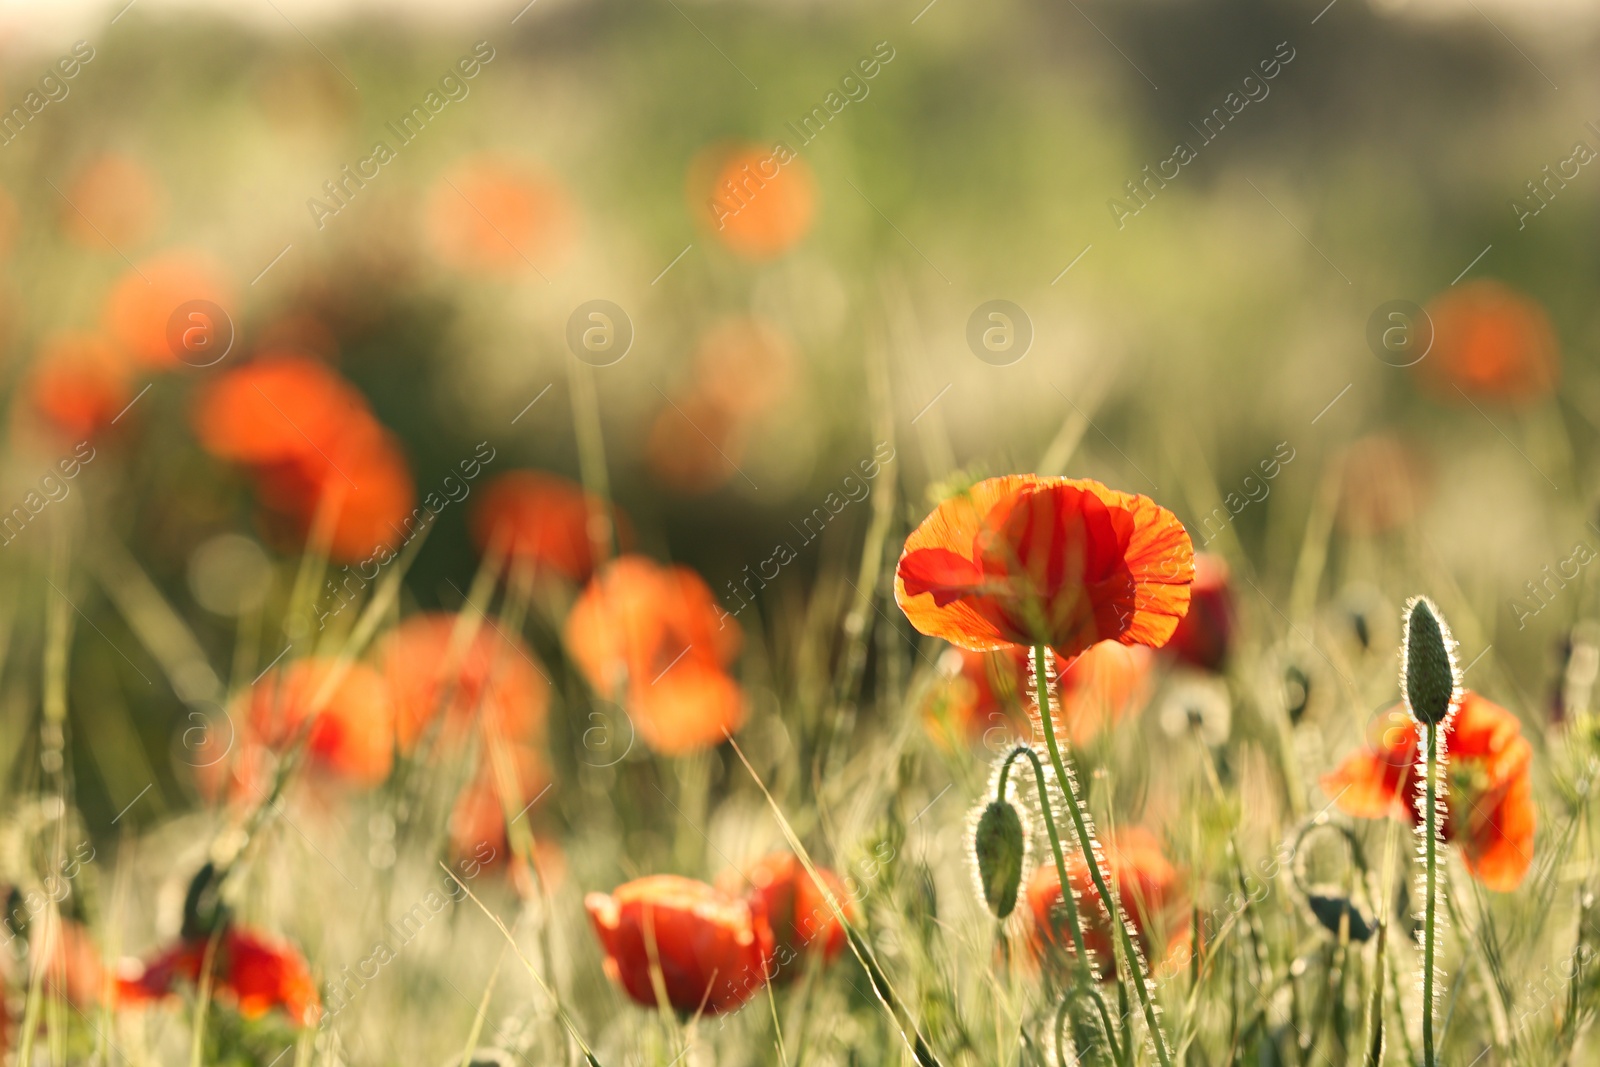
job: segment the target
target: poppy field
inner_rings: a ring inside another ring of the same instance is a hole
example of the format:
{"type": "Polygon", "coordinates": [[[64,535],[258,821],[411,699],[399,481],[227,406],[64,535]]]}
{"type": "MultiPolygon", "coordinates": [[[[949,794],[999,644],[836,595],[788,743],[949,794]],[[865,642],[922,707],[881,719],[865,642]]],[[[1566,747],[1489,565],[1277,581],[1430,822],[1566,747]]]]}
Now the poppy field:
{"type": "Polygon", "coordinates": [[[267,0],[18,0],[0,22],[0,1062],[19,1065],[742,1067],[1474,1067],[1592,1063],[1600,1056],[1595,774],[1600,771],[1600,367],[1595,13],[1559,0],[928,2],[267,0]]]}

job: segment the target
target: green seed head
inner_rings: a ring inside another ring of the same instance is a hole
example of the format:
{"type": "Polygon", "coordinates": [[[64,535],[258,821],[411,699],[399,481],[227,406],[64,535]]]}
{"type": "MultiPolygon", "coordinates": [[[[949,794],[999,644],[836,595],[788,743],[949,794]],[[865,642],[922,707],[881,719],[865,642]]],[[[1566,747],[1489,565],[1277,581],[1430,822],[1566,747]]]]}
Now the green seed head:
{"type": "Polygon", "coordinates": [[[1401,679],[1403,699],[1412,717],[1421,724],[1431,725],[1443,722],[1459,703],[1461,695],[1460,684],[1455,655],[1455,642],[1447,625],[1430,600],[1421,596],[1410,599],[1406,606],[1401,679]]]}
{"type": "Polygon", "coordinates": [[[985,807],[976,822],[973,835],[973,847],[981,891],[990,910],[999,919],[1006,919],[1015,907],[1024,863],[1025,839],[1021,818],[1017,809],[1008,799],[993,800],[985,807]]]}

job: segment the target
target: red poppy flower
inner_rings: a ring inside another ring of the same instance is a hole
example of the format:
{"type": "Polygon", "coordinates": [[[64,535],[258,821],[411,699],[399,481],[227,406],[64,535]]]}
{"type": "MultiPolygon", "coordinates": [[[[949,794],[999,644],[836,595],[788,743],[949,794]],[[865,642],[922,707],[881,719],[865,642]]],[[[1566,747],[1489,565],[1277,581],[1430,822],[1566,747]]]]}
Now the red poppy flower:
{"type": "MultiPolygon", "coordinates": [[[[1143,704],[1147,693],[1153,654],[1144,646],[1128,646],[1115,641],[1102,641],[1090,647],[1060,670],[1058,684],[1060,709],[1055,722],[1058,734],[1064,734],[1075,743],[1083,744],[1143,704]]],[[[1029,713],[1037,715],[1037,703],[1028,703],[1029,713]]],[[[1024,673],[1021,683],[1026,686],[1028,677],[1024,673]]],[[[1036,725],[1036,735],[1042,737],[1042,730],[1036,725]]]]}
{"type": "MultiPolygon", "coordinates": [[[[1142,827],[1131,827],[1102,842],[1107,872],[1133,928],[1134,940],[1152,970],[1179,962],[1190,941],[1190,906],[1178,870],[1165,858],[1154,835],[1142,827]]],[[[1046,960],[1074,952],[1073,939],[1061,901],[1060,878],[1053,862],[1041,863],[1030,876],[1025,894],[1032,915],[1035,947],[1046,960]]],[[[1067,876],[1076,895],[1085,941],[1102,981],[1115,976],[1115,958],[1109,917],[1090,876],[1081,851],[1067,857],[1067,876]]]]}
{"type": "MultiPolygon", "coordinates": [[[[1532,745],[1522,736],[1519,720],[1510,712],[1468,689],[1445,737],[1449,781],[1443,837],[1459,845],[1466,867],[1477,880],[1492,890],[1507,892],[1519,886],[1532,864],[1537,817],[1531,782],[1532,745]]],[[[1425,790],[1416,770],[1420,745],[1417,726],[1400,705],[1376,720],[1372,745],[1349,756],[1335,771],[1322,777],[1322,787],[1347,814],[1363,818],[1397,818],[1416,824],[1416,800],[1425,790]]]]}
{"type": "Polygon", "coordinates": [[[106,971],[98,948],[86,927],[75,921],[57,918],[48,918],[35,924],[29,931],[29,967],[35,973],[43,972],[46,986],[80,1009],[87,1009],[101,1002],[106,992],[106,971]]]}
{"type": "Polygon", "coordinates": [[[716,145],[699,155],[690,166],[689,193],[691,208],[729,250],[749,260],[772,259],[792,249],[811,230],[816,210],[815,184],[810,167],[791,152],[785,162],[774,151],[751,145],[716,145]]]}
{"type": "Polygon", "coordinates": [[[313,360],[292,356],[262,358],[216,377],[198,396],[195,412],[196,431],[203,445],[216,456],[250,465],[265,505],[292,518],[298,535],[305,536],[325,506],[334,513],[327,552],[335,560],[354,561],[367,558],[404,538],[400,524],[409,513],[415,496],[406,462],[395,439],[372,417],[361,394],[331,370],[313,360]]]}
{"type": "MultiPolygon", "coordinates": [[[[538,897],[540,890],[523,863],[509,864],[512,853],[505,805],[490,771],[484,767],[457,796],[448,821],[449,856],[462,872],[509,871],[514,888],[526,899],[538,897]]],[[[517,813],[545,794],[547,787],[543,780],[542,759],[529,749],[516,749],[512,761],[519,767],[520,783],[512,788],[510,804],[513,822],[519,818],[517,813]]],[[[566,873],[565,857],[557,841],[536,835],[533,844],[533,859],[546,891],[560,883],[566,873]]],[[[533,823],[537,807],[522,818],[527,823],[533,823]]]]}
{"type": "Polygon", "coordinates": [[[453,267],[499,273],[523,271],[531,264],[541,270],[552,270],[573,244],[577,230],[576,211],[564,190],[553,178],[528,165],[483,156],[467,160],[446,173],[432,191],[428,211],[429,231],[442,260],[453,267]]]}
{"type": "Polygon", "coordinates": [[[614,521],[625,532],[626,524],[615,511],[577,485],[559,477],[539,471],[521,470],[503,474],[488,483],[472,512],[471,529],[478,550],[485,551],[500,538],[512,561],[524,561],[536,572],[552,571],[573,582],[588,580],[595,565],[595,543],[590,534],[592,522],[614,521]]]}
{"type": "Polygon", "coordinates": [[[896,576],[897,602],[917,630],[981,652],[1009,645],[1049,644],[1065,662],[1102,639],[1160,647],[1187,610],[1194,555],[1188,535],[1172,513],[1143,496],[1116,492],[1095,481],[1015,475],[988,479],[941,503],[908,537],[896,576]]]}
{"type": "Polygon", "coordinates": [[[724,893],[704,883],[672,875],[655,875],[624,884],[610,894],[590,893],[584,902],[605,953],[604,969],[636,1003],[654,1008],[658,1001],[652,978],[652,956],[658,964],[666,999],[678,1012],[715,1014],[736,1008],[760,990],[767,980],[773,952],[772,934],[765,920],[744,900],[724,893]]]}
{"type": "Polygon", "coordinates": [[[231,312],[235,305],[223,271],[210,257],[188,250],[178,250],[149,259],[121,276],[107,297],[104,317],[108,334],[136,361],[155,369],[170,369],[181,364],[168,336],[170,320],[179,307],[191,301],[205,300],[231,312]]]}
{"type": "Polygon", "coordinates": [[[684,494],[697,495],[709,493],[728,483],[736,474],[743,456],[744,442],[743,427],[737,413],[723,406],[717,398],[697,388],[677,395],[660,407],[647,435],[646,456],[651,471],[666,485],[684,494]]]}
{"type": "Polygon", "coordinates": [[[294,741],[308,717],[315,716],[306,742],[312,763],[354,784],[373,787],[388,778],[393,759],[394,737],[393,711],[389,687],[379,672],[361,663],[348,663],[341,678],[333,680],[338,661],[330,658],[302,659],[267,672],[241,700],[247,701],[244,716],[234,721],[244,721],[253,737],[278,750],[294,741]]]}
{"type": "MultiPolygon", "coordinates": [[[[1058,733],[1082,745],[1141,705],[1147,693],[1152,657],[1148,649],[1105,640],[1094,645],[1059,670],[1056,695],[1059,704],[1055,723],[1058,733]]],[[[988,653],[952,650],[960,659],[960,673],[952,682],[952,701],[947,706],[954,720],[965,724],[970,737],[986,736],[1004,745],[1042,734],[1030,674],[1031,649],[1018,645],[988,653]]]]}
{"type": "Polygon", "coordinates": [[[654,751],[672,756],[721,743],[724,730],[735,731],[743,721],[745,700],[737,684],[724,672],[740,648],[741,631],[718,607],[713,594],[697,574],[684,567],[662,567],[643,557],[626,555],[607,565],[588,585],[569,613],[564,636],[570,654],[593,688],[604,697],[624,703],[640,738],[654,751]]]}
{"type": "Polygon", "coordinates": [[[938,663],[948,683],[934,692],[923,710],[927,726],[936,739],[953,743],[970,740],[988,739],[996,749],[1029,734],[1026,712],[1029,649],[1019,645],[992,652],[975,652],[957,648],[948,649],[938,663]],[[947,728],[956,736],[945,736],[947,728]]]}
{"type": "Polygon", "coordinates": [[[1426,310],[1434,328],[1433,345],[1418,367],[1427,382],[1446,399],[1458,400],[1463,392],[1470,398],[1522,403],[1548,396],[1559,381],[1559,344],[1548,316],[1540,304],[1497,281],[1481,280],[1450,289],[1430,303],[1426,310]]]}
{"type": "Polygon", "coordinates": [[[118,249],[141,243],[152,233],[164,209],[163,198],[158,181],[144,165],[133,157],[117,152],[108,152],[92,158],[71,177],[61,216],[63,226],[69,238],[82,247],[115,256],[118,249]]]}
{"type": "MultiPolygon", "coordinates": [[[[733,896],[743,893],[757,899],[753,910],[765,916],[773,935],[776,968],[775,982],[794,978],[801,968],[796,961],[815,954],[824,963],[831,962],[844,949],[847,933],[829,906],[817,880],[811,877],[797,857],[785,851],[766,856],[743,872],[727,871],[716,880],[719,888],[733,896]]],[[[819,866],[816,872],[847,918],[854,919],[854,907],[840,879],[832,872],[819,866]]]]}
{"type": "Polygon", "coordinates": [[[281,355],[257,359],[223,373],[204,386],[194,410],[195,429],[203,446],[217,457],[253,466],[295,462],[339,437],[347,425],[370,418],[363,395],[324,363],[298,356],[281,355]]]}
{"type": "Polygon", "coordinates": [[[700,395],[728,412],[749,416],[759,415],[785,395],[796,359],[792,343],[772,324],[753,318],[737,318],[719,322],[701,336],[694,352],[694,375],[700,395]]]}
{"type": "Polygon", "coordinates": [[[107,339],[95,334],[68,332],[56,334],[46,340],[30,370],[24,392],[32,409],[62,435],[74,441],[88,439],[106,428],[132,400],[130,367],[107,339]]]}
{"type": "Polygon", "coordinates": [[[1181,660],[1204,670],[1217,671],[1225,663],[1231,643],[1233,624],[1233,605],[1228,566],[1222,558],[1210,553],[1198,553],[1194,558],[1195,567],[1189,609],[1165,647],[1181,660]]]}
{"type": "Polygon", "coordinates": [[[409,751],[434,717],[444,710],[448,741],[459,741],[470,726],[482,722],[489,736],[502,743],[537,740],[542,736],[549,699],[548,682],[521,639],[504,634],[492,620],[480,619],[470,640],[458,614],[431,613],[411,616],[386,635],[376,653],[394,703],[396,736],[402,751],[409,751]]]}
{"type": "Polygon", "coordinates": [[[137,1005],[169,997],[180,978],[198,986],[210,950],[213,991],[234,999],[242,1016],[255,1019],[278,1007],[300,1026],[315,1022],[320,1013],[320,1001],[306,961],[294,947],[236,927],[229,927],[218,939],[213,951],[209,939],[181,941],[142,964],[134,961],[117,983],[117,1000],[124,1005],[137,1005]]]}
{"type": "Polygon", "coordinates": [[[1362,535],[1378,534],[1406,526],[1426,503],[1429,479],[1427,467],[1422,457],[1401,439],[1391,434],[1377,433],[1357,439],[1344,452],[1342,458],[1342,491],[1339,517],[1342,525],[1351,532],[1362,535]]]}

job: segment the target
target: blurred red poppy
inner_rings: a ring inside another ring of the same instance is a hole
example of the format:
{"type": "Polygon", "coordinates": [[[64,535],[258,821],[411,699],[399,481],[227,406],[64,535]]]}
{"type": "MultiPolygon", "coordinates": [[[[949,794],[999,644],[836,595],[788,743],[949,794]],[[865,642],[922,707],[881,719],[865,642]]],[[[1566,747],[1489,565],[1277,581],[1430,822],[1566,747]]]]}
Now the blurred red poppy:
{"type": "Polygon", "coordinates": [[[1226,661],[1231,644],[1233,626],[1233,600],[1227,564],[1221,557],[1210,553],[1197,553],[1194,558],[1195,569],[1189,608],[1165,648],[1179,659],[1203,670],[1219,671],[1226,661]]]}
{"type": "Polygon", "coordinates": [[[116,983],[119,1004],[134,1006],[169,997],[180,978],[198,986],[210,951],[213,992],[233,998],[243,1016],[255,1019],[278,1007],[300,1026],[313,1024],[320,1014],[320,1000],[306,961],[294,947],[231,925],[217,937],[214,951],[209,938],[181,941],[143,963],[132,960],[116,983]]]}
{"type": "Polygon", "coordinates": [[[108,335],[134,360],[153,369],[166,370],[181,365],[167,333],[172,316],[183,304],[198,300],[210,301],[231,316],[236,307],[224,270],[211,258],[202,253],[180,248],[143,261],[120,277],[107,297],[104,315],[108,335]]]}
{"type": "Polygon", "coordinates": [[[670,488],[692,495],[708,493],[728,483],[735,475],[743,455],[743,434],[740,419],[714,397],[696,388],[666,400],[658,410],[649,430],[645,446],[647,460],[652,472],[670,488]]]}
{"type": "Polygon", "coordinates": [[[531,268],[545,272],[555,268],[568,252],[577,234],[576,210],[564,190],[552,177],[529,165],[488,156],[476,156],[463,161],[442,176],[432,192],[428,208],[428,229],[442,260],[451,267],[491,272],[512,273],[531,268]]]}
{"type": "MultiPolygon", "coordinates": [[[[717,880],[718,888],[731,895],[745,894],[758,900],[753,909],[765,917],[772,932],[775,957],[774,982],[793,979],[802,969],[801,959],[816,955],[824,964],[833,961],[845,946],[846,930],[830,908],[818,880],[811,877],[797,857],[786,851],[766,856],[742,872],[726,871],[717,880]]],[[[819,866],[816,873],[848,920],[854,918],[854,906],[837,874],[819,866]]]]}
{"type": "Polygon", "coordinates": [[[491,619],[479,619],[469,641],[461,616],[450,613],[425,613],[407,618],[383,638],[376,655],[394,704],[396,737],[402,751],[409,751],[440,711],[445,711],[444,741],[459,743],[470,728],[481,723],[488,737],[503,743],[541,740],[550,696],[548,682],[521,639],[504,634],[491,619]]]}
{"type": "MultiPolygon", "coordinates": [[[[1153,971],[1180,961],[1190,942],[1190,905],[1179,872],[1165,857],[1153,833],[1136,825],[1102,841],[1105,868],[1133,928],[1134,941],[1153,971]]],[[[1040,863],[1028,880],[1026,897],[1033,920],[1034,947],[1046,961],[1059,960],[1075,951],[1061,898],[1060,878],[1053,862],[1040,863]]],[[[1092,881],[1081,851],[1067,857],[1067,875],[1078,902],[1085,943],[1101,980],[1113,978],[1116,967],[1109,916],[1092,881]]]]}
{"type": "Polygon", "coordinates": [[[23,392],[33,412],[64,437],[74,441],[91,438],[108,426],[133,398],[130,369],[107,338],[94,334],[63,331],[46,339],[29,373],[23,392]]]}
{"type": "Polygon", "coordinates": [[[1462,393],[1470,398],[1518,404],[1540,399],[1552,393],[1559,379],[1560,352],[1555,330],[1541,304],[1497,281],[1481,280],[1453,287],[1433,300],[1426,309],[1434,330],[1432,347],[1418,366],[1425,380],[1434,390],[1449,399],[1458,400],[1462,393]]]}
{"type": "MultiPolygon", "coordinates": [[[[1147,647],[1124,645],[1116,641],[1102,641],[1090,647],[1059,671],[1058,688],[1059,709],[1055,722],[1058,734],[1064,734],[1075,743],[1083,744],[1142,705],[1148,692],[1153,653],[1147,647]]],[[[1032,716],[1037,714],[1037,701],[1025,704],[1032,716]]],[[[1025,671],[1019,680],[1025,688],[1028,676],[1025,671]]],[[[1035,735],[1043,737],[1036,723],[1035,735]]]]}
{"type": "Polygon", "coordinates": [[[759,415],[787,393],[796,359],[792,343],[773,324],[754,318],[735,318],[719,322],[703,334],[697,343],[693,358],[695,380],[698,393],[727,412],[748,415],[759,415]]]}
{"type": "Polygon", "coordinates": [[[107,991],[106,970],[98,947],[85,926],[75,921],[51,916],[33,924],[29,931],[29,969],[34,974],[42,974],[48,989],[63,996],[73,1006],[85,1010],[102,1002],[107,991]]]}
{"type": "Polygon", "coordinates": [[[792,249],[811,230],[816,210],[816,187],[809,165],[789,152],[786,160],[770,150],[751,145],[720,145],[705,150],[690,164],[688,193],[692,209],[727,248],[748,260],[772,259],[792,249]]]}
{"type": "Polygon", "coordinates": [[[390,775],[394,746],[394,714],[389,687],[379,672],[361,663],[344,664],[342,677],[337,659],[307,658],[270,670],[242,698],[245,714],[233,720],[246,722],[252,736],[271,748],[281,749],[294,741],[309,717],[314,717],[306,741],[312,764],[356,785],[370,787],[381,783],[390,775]]]}
{"type": "Polygon", "coordinates": [[[87,160],[69,179],[61,212],[63,228],[70,239],[81,247],[115,256],[118,250],[138,245],[152,235],[164,210],[164,199],[158,180],[142,162],[127,154],[111,151],[87,160]]]}
{"type": "Polygon", "coordinates": [[[200,442],[215,455],[251,466],[263,504],[293,519],[296,534],[304,537],[324,506],[334,512],[328,554],[338,561],[362,560],[405,538],[400,525],[409,514],[415,497],[409,470],[396,440],[372,417],[361,394],[334,372],[316,361],[296,356],[275,356],[251,362],[217,377],[198,393],[194,418],[200,442]]]}
{"type": "MultiPolygon", "coordinates": [[[[1537,817],[1531,783],[1532,745],[1522,736],[1519,720],[1510,712],[1468,689],[1445,737],[1449,782],[1443,836],[1459,846],[1468,872],[1492,891],[1508,892],[1519,886],[1532,864],[1537,817]]],[[[1420,746],[1418,728],[1402,706],[1396,706],[1374,723],[1371,746],[1349,756],[1336,770],[1322,778],[1321,786],[1345,813],[1362,818],[1394,818],[1417,824],[1417,803],[1425,788],[1416,768],[1420,746]]]]}
{"type": "Polygon", "coordinates": [[[501,538],[510,560],[525,562],[538,574],[551,571],[572,582],[588,580],[595,563],[595,540],[590,534],[592,522],[614,523],[619,540],[628,531],[626,522],[620,514],[574,483],[554,475],[534,470],[516,470],[496,477],[485,486],[471,516],[471,533],[481,553],[501,538]]]}
{"type": "Polygon", "coordinates": [[[605,954],[604,969],[636,1003],[652,1008],[659,1003],[653,979],[652,957],[659,966],[659,977],[666,1001],[678,1012],[716,1014],[736,1008],[760,990],[767,980],[773,952],[772,933],[763,917],[754,913],[750,904],[698,881],[671,875],[657,875],[626,883],[609,894],[589,893],[584,902],[605,954]]]}
{"type": "Polygon", "coordinates": [[[604,567],[580,595],[566,621],[565,640],[569,653],[594,689],[605,698],[624,703],[640,739],[657,753],[674,755],[716,745],[742,724],[745,710],[744,694],[724,670],[737,654],[742,640],[739,626],[719,609],[711,591],[693,571],[683,567],[662,567],[641,556],[623,556],[604,567]]]}
{"type": "Polygon", "coordinates": [[[1194,559],[1189,537],[1173,514],[1145,497],[1113,491],[1095,481],[1016,475],[988,479],[941,503],[909,536],[895,576],[897,602],[917,630],[978,652],[1013,645],[1049,644],[1065,662],[1102,639],[1159,647],[1169,638],[1188,606],[1194,559]]]}
{"type": "Polygon", "coordinates": [[[1394,434],[1376,433],[1358,439],[1348,446],[1342,457],[1342,492],[1339,517],[1342,526],[1353,533],[1364,535],[1378,534],[1407,526],[1422,508],[1426,500],[1428,481],[1425,463],[1414,449],[1394,434]]]}
{"type": "Polygon", "coordinates": [[[995,748],[1025,738],[1029,729],[1025,709],[1030,649],[1023,646],[1012,646],[992,652],[976,652],[953,647],[944,652],[939,664],[947,683],[933,694],[923,710],[928,727],[936,739],[952,743],[989,739],[995,748]],[[955,736],[946,736],[947,729],[955,736]]]}

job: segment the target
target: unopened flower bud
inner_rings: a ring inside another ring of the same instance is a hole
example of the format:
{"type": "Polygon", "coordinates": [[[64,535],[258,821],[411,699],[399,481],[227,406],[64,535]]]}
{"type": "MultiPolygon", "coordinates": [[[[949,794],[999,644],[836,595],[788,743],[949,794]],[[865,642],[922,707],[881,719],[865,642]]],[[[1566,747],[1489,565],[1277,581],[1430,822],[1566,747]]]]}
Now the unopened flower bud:
{"type": "Polygon", "coordinates": [[[990,801],[981,813],[974,828],[973,845],[980,885],[987,906],[998,919],[1006,919],[1014,909],[1021,880],[1025,848],[1025,836],[1020,815],[1016,807],[1007,798],[990,801]]]}
{"type": "Polygon", "coordinates": [[[1442,724],[1459,702],[1461,693],[1454,652],[1455,643],[1448,627],[1428,598],[1418,596],[1407,603],[1401,680],[1403,699],[1412,717],[1422,725],[1442,724]]]}

